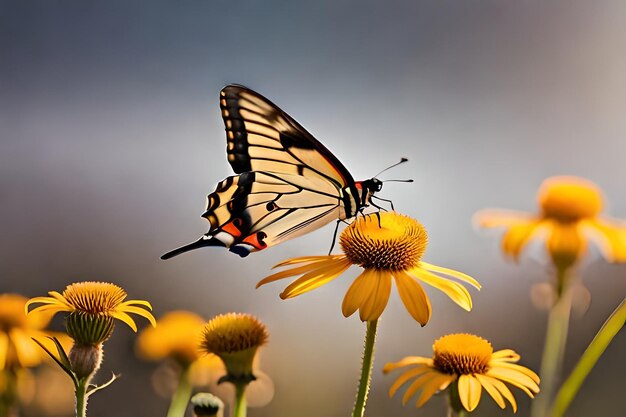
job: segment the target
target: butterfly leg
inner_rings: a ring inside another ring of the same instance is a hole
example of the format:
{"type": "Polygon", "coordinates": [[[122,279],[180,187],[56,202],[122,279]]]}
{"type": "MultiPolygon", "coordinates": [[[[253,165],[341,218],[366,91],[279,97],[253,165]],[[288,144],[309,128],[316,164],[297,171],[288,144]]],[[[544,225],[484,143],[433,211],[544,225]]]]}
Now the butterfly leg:
{"type": "Polygon", "coordinates": [[[330,256],[336,242],[336,239],[338,231],[339,225],[339,224],[344,220],[341,219],[337,220],[335,228],[331,245],[328,255],[330,256]]]}
{"type": "MultiPolygon", "coordinates": [[[[392,211],[395,211],[395,209],[392,201],[390,200],[381,198],[373,195],[372,198],[375,198],[382,201],[388,202],[390,204],[392,211]]],[[[372,203],[375,207],[379,207],[377,206],[372,203]]]]}

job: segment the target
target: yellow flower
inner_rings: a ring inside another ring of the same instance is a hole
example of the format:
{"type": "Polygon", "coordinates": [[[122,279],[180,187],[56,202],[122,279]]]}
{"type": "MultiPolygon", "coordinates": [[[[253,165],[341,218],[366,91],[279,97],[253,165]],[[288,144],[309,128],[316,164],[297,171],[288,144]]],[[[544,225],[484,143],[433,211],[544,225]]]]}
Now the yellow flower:
{"type": "Polygon", "coordinates": [[[151,306],[149,302],[141,300],[134,300],[124,301],[127,296],[126,292],[118,286],[110,283],[100,282],[81,282],[68,285],[62,294],[55,291],[48,292],[51,297],[36,297],[29,300],[26,304],[26,312],[31,304],[42,304],[28,313],[43,312],[55,314],[59,312],[69,312],[66,322],[66,327],[69,335],[76,341],[85,345],[98,344],[107,340],[113,329],[113,319],[121,320],[136,332],[137,326],[129,313],[136,314],[149,320],[152,325],[156,327],[156,321],[150,312],[151,306]]]}
{"type": "Polygon", "coordinates": [[[468,311],[472,308],[471,296],[465,287],[456,281],[441,277],[437,273],[452,277],[480,289],[480,284],[469,276],[460,272],[427,263],[421,260],[427,247],[428,239],[425,228],[414,219],[394,212],[380,212],[380,224],[376,214],[360,217],[345,229],[340,236],[340,245],[344,254],[338,255],[300,257],[282,262],[275,267],[299,264],[303,265],[268,276],[257,284],[257,288],[267,283],[294,276],[303,275],[287,287],[279,296],[283,299],[298,296],[328,283],[342,274],[352,265],[361,266],[364,270],[354,281],[345,295],[342,306],[343,316],[348,317],[358,310],[361,321],[369,321],[378,319],[384,310],[390,296],[392,277],[395,281],[401,300],[412,317],[422,325],[427,323],[431,315],[430,301],[418,280],[442,291],[461,307],[468,311]]]}
{"type": "Polygon", "coordinates": [[[144,329],[137,338],[136,349],[137,355],[146,360],[157,361],[169,358],[173,359],[183,366],[187,366],[196,361],[201,355],[199,347],[205,322],[203,318],[196,314],[188,311],[172,311],[162,316],[157,322],[157,327],[144,329]]]}
{"type": "Polygon", "coordinates": [[[227,378],[249,380],[255,380],[252,373],[254,358],[258,348],[266,343],[269,337],[267,329],[257,318],[249,314],[239,313],[229,313],[216,316],[207,323],[203,331],[203,338],[201,342],[201,348],[204,352],[214,354],[221,358],[227,370],[227,378]]]}
{"type": "Polygon", "coordinates": [[[402,397],[403,405],[421,389],[421,393],[416,402],[416,407],[421,407],[437,392],[447,388],[453,383],[457,384],[458,394],[462,406],[468,411],[473,411],[479,403],[483,388],[501,408],[505,408],[505,398],[509,402],[516,413],[517,407],[515,399],[505,382],[519,388],[532,398],[539,392],[539,377],[531,370],[517,364],[521,356],[509,349],[494,352],[490,343],[486,340],[472,334],[450,334],[437,339],[433,346],[434,356],[430,358],[413,356],[404,358],[398,362],[386,364],[382,372],[387,373],[402,367],[415,366],[401,374],[391,387],[389,393],[391,398],[401,386],[414,378],[402,397]]]}
{"type": "Polygon", "coordinates": [[[43,331],[52,317],[50,314],[32,314],[27,316],[23,313],[28,299],[18,294],[0,294],[0,371],[6,368],[23,368],[36,366],[49,357],[42,349],[33,342],[32,338],[38,338],[48,347],[53,348],[54,344],[46,336],[56,335],[65,345],[68,340],[63,338],[61,334],[52,333],[43,331]]]}
{"type": "Polygon", "coordinates": [[[538,191],[539,214],[508,212],[497,210],[487,210],[477,213],[476,220],[481,227],[508,227],[501,244],[503,252],[516,260],[529,241],[538,236],[546,236],[546,248],[556,267],[565,269],[571,266],[584,255],[590,238],[597,243],[604,257],[610,262],[626,262],[626,224],[600,215],[604,205],[601,190],[589,180],[568,176],[559,176],[546,179],[538,191]]]}

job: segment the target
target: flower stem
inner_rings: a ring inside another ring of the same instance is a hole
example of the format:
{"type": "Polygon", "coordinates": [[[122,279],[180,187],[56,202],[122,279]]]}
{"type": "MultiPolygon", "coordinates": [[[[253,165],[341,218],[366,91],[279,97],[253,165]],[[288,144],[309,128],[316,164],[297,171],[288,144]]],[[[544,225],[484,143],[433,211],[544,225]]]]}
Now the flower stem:
{"type": "Polygon", "coordinates": [[[76,417],[86,417],[87,397],[86,393],[89,382],[89,376],[84,378],[80,378],[75,388],[76,402],[76,417]]]}
{"type": "Polygon", "coordinates": [[[541,393],[532,404],[531,413],[531,417],[547,417],[555,394],[557,383],[561,369],[568,331],[571,308],[572,303],[571,282],[568,268],[557,268],[556,284],[559,296],[555,304],[551,309],[549,314],[547,328],[542,357],[540,374],[541,380],[541,393]]]}
{"type": "Polygon", "coordinates": [[[184,417],[192,391],[192,387],[189,381],[189,367],[187,366],[182,369],[178,385],[176,391],[173,396],[168,410],[167,417],[184,417]]]}
{"type": "Polygon", "coordinates": [[[626,297],[606,321],[585,351],[574,369],[560,389],[555,400],[552,412],[552,417],[561,417],[568,408],[581,386],[587,376],[614,337],[624,326],[626,322],[626,297]]]}
{"type": "Polygon", "coordinates": [[[374,343],[375,345],[376,332],[378,320],[367,321],[367,327],[364,345],[364,351],[362,361],[361,375],[356,399],[352,413],[352,417],[361,417],[364,415],[367,398],[370,386],[373,363],[374,343]]]}
{"type": "Polygon", "coordinates": [[[235,402],[232,414],[232,417],[246,417],[247,408],[247,404],[245,394],[245,390],[247,386],[247,383],[241,382],[234,383],[235,389],[235,402]]]}

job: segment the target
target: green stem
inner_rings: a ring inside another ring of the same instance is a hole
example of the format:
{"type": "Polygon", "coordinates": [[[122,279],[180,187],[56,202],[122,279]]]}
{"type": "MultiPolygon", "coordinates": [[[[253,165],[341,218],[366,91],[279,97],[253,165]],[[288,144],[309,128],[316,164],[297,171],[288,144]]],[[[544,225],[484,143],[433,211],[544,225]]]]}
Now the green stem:
{"type": "Polygon", "coordinates": [[[367,321],[367,327],[364,345],[364,351],[362,361],[361,375],[356,399],[352,413],[352,417],[361,417],[364,415],[367,398],[370,386],[373,363],[374,343],[375,345],[376,332],[378,320],[367,321]]]}
{"type": "Polygon", "coordinates": [[[541,380],[541,392],[532,404],[531,411],[531,417],[548,417],[548,413],[555,393],[557,384],[561,370],[567,337],[572,302],[571,281],[567,269],[563,268],[557,268],[556,283],[559,297],[549,314],[544,347],[542,357],[540,374],[541,380]]]}
{"type": "Polygon", "coordinates": [[[86,417],[87,397],[86,393],[90,377],[79,379],[78,383],[75,387],[76,403],[76,417],[86,417]]]}
{"type": "Polygon", "coordinates": [[[572,372],[560,389],[557,395],[552,412],[552,417],[561,417],[565,412],[576,395],[585,379],[617,333],[623,328],[626,323],[626,297],[606,321],[587,348],[572,372]]]}
{"type": "Polygon", "coordinates": [[[173,396],[170,405],[167,415],[167,417],[184,417],[192,392],[192,386],[189,380],[189,366],[182,368],[178,385],[176,391],[173,396]]]}
{"type": "Polygon", "coordinates": [[[245,390],[248,383],[240,382],[234,383],[235,389],[235,402],[233,410],[232,417],[246,417],[247,408],[247,404],[245,394],[245,390]]]}

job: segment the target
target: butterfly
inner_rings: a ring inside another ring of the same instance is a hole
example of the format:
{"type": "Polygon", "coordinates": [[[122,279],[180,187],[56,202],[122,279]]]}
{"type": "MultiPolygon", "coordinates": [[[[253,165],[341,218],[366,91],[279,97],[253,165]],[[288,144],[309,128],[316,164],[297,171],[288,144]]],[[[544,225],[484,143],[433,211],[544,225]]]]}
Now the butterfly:
{"type": "Polygon", "coordinates": [[[375,177],[364,181],[355,181],[350,173],[338,159],[295,120],[262,95],[241,85],[228,85],[220,91],[220,108],[226,131],[228,161],[236,175],[230,176],[219,183],[214,192],[208,195],[207,209],[203,215],[210,223],[210,230],[198,240],[164,254],[161,258],[168,259],[185,252],[205,246],[222,246],[243,257],[254,251],[258,251],[315,230],[333,221],[350,220],[370,205],[381,208],[370,201],[382,188],[383,182],[375,177]]]}

